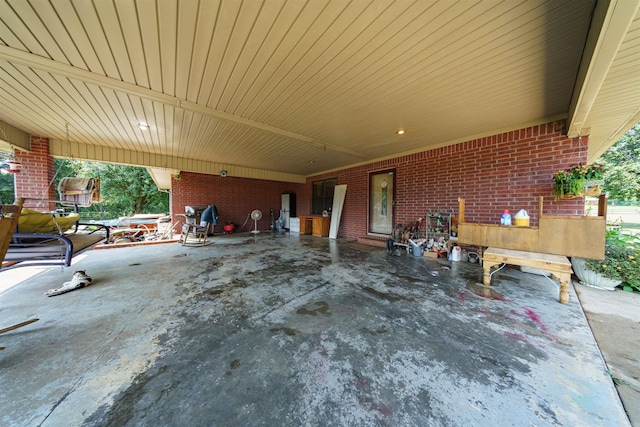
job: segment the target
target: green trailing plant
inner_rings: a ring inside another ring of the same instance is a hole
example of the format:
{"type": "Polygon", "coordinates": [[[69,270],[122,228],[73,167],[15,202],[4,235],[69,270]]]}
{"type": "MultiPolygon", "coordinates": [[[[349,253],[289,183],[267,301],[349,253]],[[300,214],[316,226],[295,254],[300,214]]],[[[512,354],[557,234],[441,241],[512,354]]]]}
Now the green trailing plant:
{"type": "Polygon", "coordinates": [[[553,175],[554,183],[553,190],[555,199],[570,196],[583,196],[588,183],[596,181],[599,182],[603,180],[605,171],[601,165],[595,164],[590,165],[576,165],[567,170],[560,170],[553,175]]]}
{"type": "Polygon", "coordinates": [[[592,270],[610,279],[623,281],[622,288],[629,291],[640,291],[640,265],[638,261],[640,258],[640,241],[637,237],[629,235],[622,235],[617,231],[607,231],[605,246],[605,256],[604,260],[586,260],[586,266],[592,270]]]}

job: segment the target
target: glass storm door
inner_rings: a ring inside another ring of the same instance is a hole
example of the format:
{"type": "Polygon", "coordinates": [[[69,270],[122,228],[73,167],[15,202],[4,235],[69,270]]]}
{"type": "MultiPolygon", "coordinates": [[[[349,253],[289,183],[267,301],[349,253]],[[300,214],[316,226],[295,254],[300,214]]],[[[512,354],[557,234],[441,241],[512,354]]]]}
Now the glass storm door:
{"type": "Polygon", "coordinates": [[[389,235],[393,232],[394,214],[394,196],[395,178],[394,170],[386,170],[370,174],[369,185],[369,233],[389,235]]]}

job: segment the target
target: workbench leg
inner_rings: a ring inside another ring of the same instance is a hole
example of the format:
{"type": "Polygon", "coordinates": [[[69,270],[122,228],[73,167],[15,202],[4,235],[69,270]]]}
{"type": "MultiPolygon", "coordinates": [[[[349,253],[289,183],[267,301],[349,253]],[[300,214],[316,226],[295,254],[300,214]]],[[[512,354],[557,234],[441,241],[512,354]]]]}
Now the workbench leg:
{"type": "Polygon", "coordinates": [[[492,264],[488,262],[485,261],[483,264],[484,275],[483,276],[483,282],[484,286],[490,286],[491,274],[491,269],[494,265],[498,265],[496,264],[492,264]]]}
{"type": "Polygon", "coordinates": [[[563,304],[568,304],[569,296],[568,290],[571,279],[571,275],[566,275],[562,274],[564,275],[560,275],[560,289],[559,302],[563,304]]]}

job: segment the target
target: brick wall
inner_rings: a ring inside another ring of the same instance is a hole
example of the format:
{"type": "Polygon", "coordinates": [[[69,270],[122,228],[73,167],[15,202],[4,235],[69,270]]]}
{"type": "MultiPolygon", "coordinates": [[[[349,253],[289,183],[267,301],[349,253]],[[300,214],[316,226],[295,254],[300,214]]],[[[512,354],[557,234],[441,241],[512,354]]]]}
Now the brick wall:
{"type": "MultiPolygon", "coordinates": [[[[537,195],[545,196],[545,215],[580,215],[584,213],[584,198],[554,201],[552,192],[553,172],[587,161],[587,137],[570,139],[565,136],[565,121],[558,121],[395,158],[308,178],[306,184],[298,184],[182,172],[181,179],[172,181],[171,211],[174,221],[182,221],[176,214],[184,213],[185,205],[204,206],[215,203],[220,214],[218,230],[228,221],[240,226],[246,223],[244,231],[254,228],[247,216],[254,208],[263,211],[263,218],[258,225],[260,230],[268,230],[270,225],[269,209],[274,209],[275,217],[279,216],[282,192],[296,192],[298,215],[309,214],[311,205],[311,182],[321,179],[337,177],[339,184],[347,184],[347,191],[338,236],[367,240],[368,185],[370,172],[388,169],[395,169],[395,223],[406,224],[426,215],[429,210],[457,210],[459,196],[466,200],[465,218],[470,222],[498,223],[502,209],[508,209],[514,213],[521,209],[529,210],[532,225],[537,225],[537,195]]],[[[48,155],[48,139],[32,138],[32,153],[18,152],[16,158],[23,163],[23,171],[16,175],[16,196],[40,199],[56,199],[55,188],[49,186],[54,174],[53,158],[48,155]]]]}
{"type": "Polygon", "coordinates": [[[579,198],[554,202],[552,190],[554,172],[587,161],[587,138],[573,139],[563,136],[565,123],[561,121],[532,127],[382,161],[309,178],[300,206],[309,207],[311,182],[321,179],[337,177],[339,184],[347,184],[347,189],[339,233],[339,237],[348,237],[367,240],[368,191],[369,173],[381,170],[395,169],[395,217],[396,223],[408,224],[425,215],[429,210],[442,211],[458,210],[458,197],[466,200],[465,217],[468,222],[498,223],[503,209],[508,209],[513,213],[525,208],[531,217],[531,225],[537,225],[537,196],[544,196],[544,213],[550,215],[582,215],[584,211],[584,199],[579,198]]]}
{"type": "MultiPolygon", "coordinates": [[[[174,222],[183,222],[184,218],[175,215],[185,213],[185,206],[206,206],[210,204],[215,204],[219,214],[219,220],[216,232],[221,231],[223,226],[227,221],[232,222],[239,228],[247,222],[242,231],[248,231],[254,228],[253,221],[247,218],[252,210],[257,209],[262,210],[263,216],[258,223],[258,230],[270,230],[270,209],[274,209],[274,217],[278,219],[281,206],[281,194],[287,192],[295,193],[298,200],[305,184],[297,184],[232,177],[228,176],[224,178],[218,175],[210,175],[186,172],[181,172],[179,180],[172,179],[171,202],[171,212],[174,222]]],[[[297,203],[298,213],[300,206],[299,199],[297,203]]]]}
{"type": "Polygon", "coordinates": [[[22,171],[15,175],[15,194],[16,198],[21,197],[32,199],[33,200],[26,200],[24,206],[46,211],[56,209],[55,203],[42,203],[43,200],[57,200],[57,192],[53,181],[55,173],[53,157],[49,155],[49,141],[47,138],[35,137],[31,136],[31,152],[24,152],[16,149],[16,159],[22,163],[22,171]]]}

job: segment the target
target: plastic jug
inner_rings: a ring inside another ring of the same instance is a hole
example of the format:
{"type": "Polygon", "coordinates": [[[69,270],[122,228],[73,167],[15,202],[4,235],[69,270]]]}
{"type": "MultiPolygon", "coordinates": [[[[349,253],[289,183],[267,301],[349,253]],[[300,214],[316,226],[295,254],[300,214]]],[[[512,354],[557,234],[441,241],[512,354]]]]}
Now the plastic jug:
{"type": "Polygon", "coordinates": [[[504,210],[501,216],[501,225],[508,225],[508,226],[512,225],[511,214],[510,216],[509,210],[504,210]]]}
{"type": "Polygon", "coordinates": [[[522,209],[519,212],[514,215],[514,225],[517,226],[529,226],[529,216],[526,210],[522,209]]]}
{"type": "Polygon", "coordinates": [[[452,252],[451,261],[461,261],[462,259],[462,252],[461,247],[457,246],[453,246],[455,247],[452,247],[452,252]]]}

